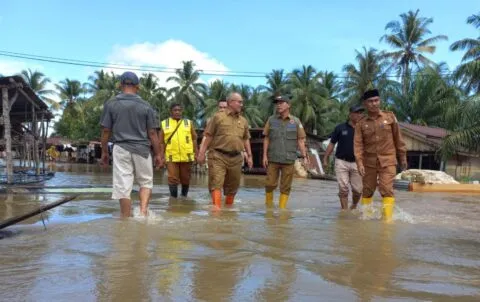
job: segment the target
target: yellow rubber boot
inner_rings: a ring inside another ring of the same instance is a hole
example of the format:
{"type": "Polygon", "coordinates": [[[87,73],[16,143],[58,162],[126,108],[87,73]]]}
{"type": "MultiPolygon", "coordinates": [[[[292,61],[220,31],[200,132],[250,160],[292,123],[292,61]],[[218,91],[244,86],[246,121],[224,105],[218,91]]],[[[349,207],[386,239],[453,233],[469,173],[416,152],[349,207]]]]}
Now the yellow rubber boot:
{"type": "Polygon", "coordinates": [[[267,208],[273,208],[273,191],[271,192],[266,192],[265,199],[265,204],[267,208]]]}
{"type": "Polygon", "coordinates": [[[373,197],[363,197],[361,201],[361,204],[364,205],[368,205],[372,204],[373,200],[373,197]]]}
{"type": "Polygon", "coordinates": [[[289,195],[281,193],[280,195],[279,202],[279,208],[282,209],[286,209],[286,206],[288,201],[289,195]]]}
{"type": "Polygon", "coordinates": [[[382,212],[383,220],[387,222],[392,222],[394,203],[395,205],[395,201],[394,197],[384,197],[383,200],[383,207],[382,212]]]}

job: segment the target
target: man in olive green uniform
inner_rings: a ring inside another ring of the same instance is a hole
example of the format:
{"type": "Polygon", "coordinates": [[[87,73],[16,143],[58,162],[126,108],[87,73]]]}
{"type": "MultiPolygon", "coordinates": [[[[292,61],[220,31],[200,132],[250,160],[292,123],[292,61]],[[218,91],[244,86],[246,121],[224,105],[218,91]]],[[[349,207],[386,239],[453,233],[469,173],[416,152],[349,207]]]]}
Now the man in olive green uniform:
{"type": "Polygon", "coordinates": [[[380,99],[378,90],[374,89],[364,93],[363,98],[363,104],[369,114],[358,122],[355,129],[354,144],[354,152],[358,170],[363,179],[363,192],[362,205],[368,205],[372,203],[372,198],[377,186],[377,176],[379,191],[383,199],[383,216],[385,221],[391,221],[393,213],[393,209],[395,201],[394,197],[393,184],[396,173],[397,157],[399,157],[402,170],[407,169],[406,149],[396,117],[393,112],[380,110],[380,99]]]}
{"type": "Polygon", "coordinates": [[[279,209],[285,209],[287,204],[295,171],[294,164],[297,157],[297,146],[300,151],[306,165],[308,168],[308,159],[305,146],[305,142],[306,134],[299,119],[290,114],[290,99],[285,96],[275,96],[273,99],[276,105],[276,113],[268,119],[264,128],[263,165],[267,170],[267,175],[265,185],[266,197],[265,202],[267,208],[273,208],[273,192],[276,188],[278,183],[279,175],[281,172],[280,185],[279,209]]]}
{"type": "Polygon", "coordinates": [[[221,208],[221,189],[223,188],[226,197],[225,204],[232,205],[240,183],[242,163],[243,161],[241,151],[246,150],[248,155],[247,164],[251,168],[253,164],[250,143],[250,137],[248,123],[246,119],[240,115],[243,105],[243,100],[240,94],[236,93],[231,93],[227,98],[227,108],[215,114],[208,124],[204,132],[205,140],[202,144],[198,156],[198,163],[202,165],[205,161],[205,155],[207,148],[209,152],[208,164],[209,168],[209,187],[212,191],[212,202],[217,208],[221,208]]]}
{"type": "Polygon", "coordinates": [[[196,160],[197,148],[197,135],[195,129],[191,120],[182,118],[182,108],[180,104],[173,103],[170,107],[171,117],[161,122],[161,129],[159,133],[160,148],[160,152],[167,164],[168,177],[168,181],[170,196],[176,198],[178,197],[178,185],[180,182],[182,186],[181,197],[186,197],[188,193],[190,180],[192,163],[196,160]]]}

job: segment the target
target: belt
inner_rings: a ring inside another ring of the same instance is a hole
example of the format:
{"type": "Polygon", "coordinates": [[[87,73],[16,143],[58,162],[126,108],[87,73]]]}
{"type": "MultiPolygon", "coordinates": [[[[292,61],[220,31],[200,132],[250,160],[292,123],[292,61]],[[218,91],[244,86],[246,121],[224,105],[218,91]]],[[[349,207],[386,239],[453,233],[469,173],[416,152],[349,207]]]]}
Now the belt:
{"type": "Polygon", "coordinates": [[[231,157],[235,157],[241,154],[241,152],[237,151],[228,151],[220,149],[213,149],[216,151],[223,154],[231,157]]]}
{"type": "Polygon", "coordinates": [[[355,159],[344,157],[335,157],[338,159],[349,162],[355,162],[355,159]]]}

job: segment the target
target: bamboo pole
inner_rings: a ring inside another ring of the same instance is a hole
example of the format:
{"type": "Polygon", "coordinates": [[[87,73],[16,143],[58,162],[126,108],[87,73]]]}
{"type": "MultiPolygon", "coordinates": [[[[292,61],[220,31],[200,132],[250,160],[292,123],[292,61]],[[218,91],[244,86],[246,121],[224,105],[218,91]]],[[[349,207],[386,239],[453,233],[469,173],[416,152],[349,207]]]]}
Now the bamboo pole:
{"type": "Polygon", "coordinates": [[[10,105],[8,97],[8,88],[4,87],[3,86],[2,91],[3,119],[4,131],[4,136],[6,144],[5,145],[6,159],[6,163],[7,171],[6,169],[7,177],[7,183],[10,184],[13,178],[13,166],[11,149],[12,145],[11,135],[10,112],[10,105]]]}
{"type": "Polygon", "coordinates": [[[0,229],[2,229],[12,225],[29,218],[42,213],[53,208],[75,199],[79,195],[75,195],[73,196],[69,196],[62,199],[58,201],[42,206],[35,210],[29,212],[25,214],[15,217],[10,218],[1,222],[0,223],[0,229]]]}

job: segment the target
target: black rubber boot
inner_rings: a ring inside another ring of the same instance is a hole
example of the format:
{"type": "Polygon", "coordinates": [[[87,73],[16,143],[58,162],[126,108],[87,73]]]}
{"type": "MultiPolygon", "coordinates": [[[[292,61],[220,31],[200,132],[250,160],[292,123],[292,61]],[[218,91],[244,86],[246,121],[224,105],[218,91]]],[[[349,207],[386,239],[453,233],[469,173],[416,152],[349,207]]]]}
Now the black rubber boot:
{"type": "Polygon", "coordinates": [[[176,185],[169,185],[170,196],[176,198],[178,197],[178,186],[176,185]]]}
{"type": "Polygon", "coordinates": [[[189,189],[189,185],[182,185],[181,192],[181,194],[183,197],[187,197],[189,189]]]}

